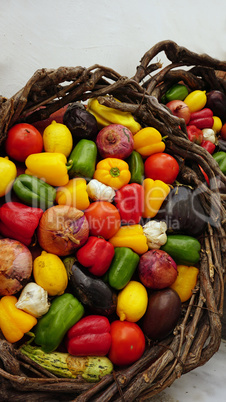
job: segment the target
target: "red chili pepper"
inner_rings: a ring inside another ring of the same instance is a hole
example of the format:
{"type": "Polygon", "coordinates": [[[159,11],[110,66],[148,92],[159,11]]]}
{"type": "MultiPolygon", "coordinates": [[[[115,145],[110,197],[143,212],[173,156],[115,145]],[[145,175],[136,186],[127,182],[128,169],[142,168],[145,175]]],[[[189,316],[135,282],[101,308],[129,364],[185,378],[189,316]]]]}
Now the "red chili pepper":
{"type": "Polygon", "coordinates": [[[203,132],[198,128],[194,125],[190,125],[186,127],[188,128],[187,129],[188,137],[190,141],[195,143],[199,145],[202,143],[203,139],[203,132]]]}
{"type": "Polygon", "coordinates": [[[214,144],[210,141],[208,141],[204,140],[203,142],[202,140],[201,146],[207,150],[210,154],[213,154],[215,150],[216,147],[215,144],[214,144]]]}
{"type": "Polygon", "coordinates": [[[112,260],[114,255],[114,248],[112,244],[103,238],[99,238],[91,235],[85,245],[80,248],[77,253],[77,258],[80,264],[88,268],[93,275],[100,276],[104,275],[110,266],[112,260]]]}
{"type": "Polygon", "coordinates": [[[210,184],[209,181],[209,179],[206,173],[200,165],[199,166],[199,167],[208,185],[210,184]]]}
{"type": "Polygon", "coordinates": [[[114,200],[117,208],[118,208],[121,218],[122,222],[128,224],[138,224],[142,216],[144,199],[144,191],[143,187],[139,184],[135,183],[131,183],[124,186],[119,190],[116,193],[114,200]]]}
{"type": "Polygon", "coordinates": [[[32,207],[16,202],[9,202],[2,205],[0,209],[0,232],[3,236],[11,238],[19,241],[27,246],[31,245],[32,238],[41,218],[43,211],[41,208],[36,208],[32,207]]]}
{"type": "Polygon", "coordinates": [[[69,354],[79,356],[105,356],[108,352],[110,348],[111,344],[110,324],[107,317],[96,315],[91,315],[83,318],[73,326],[69,330],[66,337],[66,346],[69,354]]]}
{"type": "Polygon", "coordinates": [[[200,111],[191,113],[190,118],[190,123],[193,120],[204,118],[211,117],[213,117],[213,113],[211,109],[207,108],[205,108],[201,110],[200,111]]]}
{"type": "Polygon", "coordinates": [[[214,123],[214,119],[211,117],[207,117],[203,118],[195,119],[191,121],[190,120],[188,125],[194,125],[198,128],[201,129],[208,128],[212,128],[212,127],[214,123]]]}

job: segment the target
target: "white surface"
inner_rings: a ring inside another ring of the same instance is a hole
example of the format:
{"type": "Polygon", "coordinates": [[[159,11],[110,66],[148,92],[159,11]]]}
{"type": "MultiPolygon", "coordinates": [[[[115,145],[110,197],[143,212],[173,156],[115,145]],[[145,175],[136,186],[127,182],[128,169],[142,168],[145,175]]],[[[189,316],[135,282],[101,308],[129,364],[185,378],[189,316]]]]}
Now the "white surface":
{"type": "MultiPolygon", "coordinates": [[[[76,66],[81,65],[87,68],[96,63],[111,67],[121,74],[129,77],[134,74],[141,58],[146,51],[161,40],[170,39],[191,50],[200,53],[207,53],[213,57],[226,61],[226,25],[225,0],[138,0],[41,0],[1,0],[0,23],[1,50],[0,55],[0,94],[7,97],[11,96],[24,85],[36,70],[43,67],[48,68],[56,68],[60,66],[76,66]]],[[[226,358],[225,343],[222,343],[220,351],[203,367],[199,368],[177,380],[171,387],[158,396],[158,401],[177,402],[197,401],[204,402],[220,402],[226,400],[226,377],[225,364],[226,358]]],[[[165,61],[162,55],[160,61],[165,61]]]]}
{"type": "Polygon", "coordinates": [[[0,94],[9,97],[22,87],[37,69],[44,67],[49,68],[56,68],[62,65],[69,66],[81,65],[87,68],[96,63],[114,68],[121,74],[129,77],[133,75],[141,58],[146,51],[159,41],[166,39],[174,40],[180,45],[199,53],[207,53],[214,57],[226,60],[226,49],[225,0],[134,0],[37,0],[1,0],[0,19],[1,32],[0,73],[0,94]]]}

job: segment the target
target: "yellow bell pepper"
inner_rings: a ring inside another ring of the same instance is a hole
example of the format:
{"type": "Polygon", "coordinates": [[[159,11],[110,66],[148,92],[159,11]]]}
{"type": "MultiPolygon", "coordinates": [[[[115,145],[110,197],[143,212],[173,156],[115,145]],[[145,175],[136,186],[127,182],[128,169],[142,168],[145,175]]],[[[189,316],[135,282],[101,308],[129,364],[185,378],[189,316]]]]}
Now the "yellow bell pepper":
{"type": "Polygon", "coordinates": [[[7,194],[11,189],[14,181],[16,177],[17,173],[16,165],[6,157],[0,157],[0,175],[1,179],[0,184],[0,197],[1,197],[7,194]]]}
{"type": "Polygon", "coordinates": [[[124,160],[115,158],[108,158],[101,160],[97,165],[94,174],[93,178],[99,181],[104,184],[108,185],[114,189],[119,189],[123,186],[129,183],[131,176],[131,174],[129,170],[129,166],[124,160]]]}
{"type": "Polygon", "coordinates": [[[60,187],[57,189],[56,198],[56,202],[60,205],[68,205],[74,207],[75,207],[80,210],[85,210],[90,204],[89,197],[86,188],[87,188],[87,184],[85,179],[83,178],[73,178],[64,186],[60,187]]]}
{"type": "Polygon", "coordinates": [[[206,106],[207,98],[206,91],[199,90],[195,90],[191,92],[190,92],[184,100],[183,102],[188,106],[191,113],[193,113],[199,111],[204,108],[205,104],[206,106]]]}
{"type": "Polygon", "coordinates": [[[17,308],[15,305],[17,302],[17,298],[14,296],[4,296],[0,301],[0,328],[2,332],[5,337],[9,342],[14,343],[18,341],[23,337],[25,333],[31,330],[37,323],[37,319],[33,316],[17,308]]]}
{"type": "Polygon", "coordinates": [[[160,180],[155,180],[148,178],[147,178],[143,181],[144,193],[144,205],[143,218],[153,218],[158,212],[164,200],[170,192],[170,188],[167,184],[160,180]]]}
{"type": "Polygon", "coordinates": [[[39,153],[29,155],[25,161],[26,168],[25,174],[33,175],[45,181],[49,184],[53,186],[63,186],[67,184],[69,180],[68,171],[71,166],[67,166],[67,159],[65,155],[61,153],[54,153],[45,152],[39,153]]]}
{"type": "MultiPolygon", "coordinates": [[[[100,129],[107,126],[111,124],[118,124],[122,125],[126,127],[134,134],[141,129],[140,125],[134,118],[130,112],[126,112],[105,106],[100,104],[96,98],[94,98],[89,100],[87,107],[87,111],[94,115],[97,121],[98,125],[100,129]]],[[[119,101],[118,100],[114,98],[115,101],[119,101]]]]}
{"type": "Polygon", "coordinates": [[[192,295],[192,291],[195,287],[196,286],[199,272],[199,269],[193,266],[189,266],[179,265],[177,267],[177,277],[175,281],[170,287],[177,292],[181,300],[181,302],[185,302],[190,299],[192,295]]]}
{"type": "Polygon", "coordinates": [[[143,229],[141,225],[137,224],[136,225],[122,226],[118,231],[109,241],[114,247],[126,247],[130,248],[135,252],[138,254],[143,254],[148,251],[148,248],[147,239],[143,231],[143,229]]]}
{"type": "Polygon", "coordinates": [[[144,157],[146,157],[156,153],[163,152],[165,149],[165,144],[166,143],[162,142],[162,137],[159,131],[152,127],[146,127],[137,132],[134,136],[134,149],[144,157]]]}

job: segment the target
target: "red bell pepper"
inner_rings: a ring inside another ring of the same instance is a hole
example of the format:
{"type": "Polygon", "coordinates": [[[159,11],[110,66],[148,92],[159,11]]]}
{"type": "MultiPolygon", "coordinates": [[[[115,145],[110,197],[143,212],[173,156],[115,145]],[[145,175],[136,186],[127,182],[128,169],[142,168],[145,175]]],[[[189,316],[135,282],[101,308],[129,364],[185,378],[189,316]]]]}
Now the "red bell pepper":
{"type": "Polygon", "coordinates": [[[110,324],[108,318],[103,316],[95,315],[91,315],[83,318],[74,325],[70,329],[67,333],[66,340],[66,345],[68,353],[72,355],[81,356],[105,356],[108,352],[110,348],[111,344],[110,324]]]}
{"type": "Polygon", "coordinates": [[[190,123],[193,120],[204,118],[211,117],[213,117],[213,113],[211,109],[207,108],[203,108],[202,110],[195,112],[191,113],[190,118],[190,123]]]}
{"type": "Polygon", "coordinates": [[[122,223],[129,224],[138,224],[142,216],[143,209],[144,203],[144,190],[142,185],[136,183],[132,183],[124,186],[116,192],[116,195],[114,199],[116,207],[119,211],[121,217],[122,223]]]}
{"type": "Polygon", "coordinates": [[[199,145],[202,143],[203,139],[203,132],[198,128],[194,125],[188,125],[187,128],[188,137],[190,141],[195,143],[199,145]]]}
{"type": "Polygon", "coordinates": [[[24,205],[24,204],[16,202],[9,202],[2,205],[0,209],[0,232],[4,237],[8,237],[19,241],[28,247],[31,244],[34,233],[38,225],[43,212],[42,208],[36,208],[24,205]]]}
{"type": "Polygon", "coordinates": [[[203,142],[202,140],[201,147],[202,147],[206,149],[210,154],[213,154],[215,150],[216,147],[215,144],[214,144],[210,141],[204,140],[203,142]]]}
{"type": "Polygon", "coordinates": [[[77,253],[77,258],[80,264],[88,268],[93,275],[100,276],[104,275],[110,266],[112,260],[114,256],[114,248],[112,244],[103,238],[99,238],[91,235],[85,245],[80,248],[77,253]]]}

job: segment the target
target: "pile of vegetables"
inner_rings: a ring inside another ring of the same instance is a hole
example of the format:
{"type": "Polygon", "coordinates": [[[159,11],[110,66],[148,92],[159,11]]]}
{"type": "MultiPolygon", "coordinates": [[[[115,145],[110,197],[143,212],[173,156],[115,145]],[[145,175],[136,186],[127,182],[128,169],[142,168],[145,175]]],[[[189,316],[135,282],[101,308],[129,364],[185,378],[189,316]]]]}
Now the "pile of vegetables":
{"type": "MultiPolygon", "coordinates": [[[[138,118],[132,111],[123,111],[117,98],[107,96],[103,104],[101,98],[93,97],[87,101],[70,102],[53,114],[46,120],[27,123],[33,114],[28,114],[9,128],[3,145],[4,153],[0,160],[1,181],[0,192],[0,328],[4,338],[15,346],[21,355],[28,357],[49,372],[61,377],[78,379],[82,378],[87,382],[98,382],[114,370],[125,369],[145,357],[147,352],[159,342],[168,342],[190,316],[186,312],[199,290],[200,266],[207,229],[219,225],[220,216],[215,217],[215,210],[203,206],[203,192],[211,191],[212,173],[204,170],[202,160],[198,159],[201,188],[184,183],[184,164],[186,158],[175,153],[163,126],[155,127],[138,118]]],[[[185,129],[188,153],[198,147],[210,153],[221,178],[226,174],[226,96],[220,91],[191,90],[185,82],[169,86],[159,100],[161,107],[182,137],[185,129]]],[[[221,191],[224,182],[219,179],[221,191]]],[[[34,114],[43,111],[41,106],[34,114]]]]}

